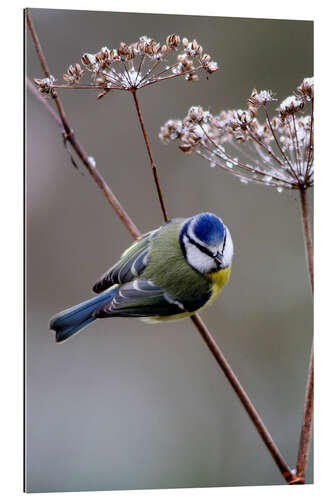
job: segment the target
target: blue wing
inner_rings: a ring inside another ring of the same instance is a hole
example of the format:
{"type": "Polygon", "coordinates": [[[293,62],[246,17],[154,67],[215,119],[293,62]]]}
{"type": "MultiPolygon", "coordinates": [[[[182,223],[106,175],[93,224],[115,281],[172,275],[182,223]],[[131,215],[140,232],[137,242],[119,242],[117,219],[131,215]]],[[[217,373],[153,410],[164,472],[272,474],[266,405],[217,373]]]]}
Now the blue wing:
{"type": "Polygon", "coordinates": [[[96,293],[100,293],[107,289],[115,284],[122,284],[131,281],[140,275],[143,271],[148,263],[150,251],[151,243],[152,240],[159,230],[159,229],[146,234],[136,241],[123,253],[119,261],[113,266],[97,281],[93,287],[93,291],[96,293]]]}

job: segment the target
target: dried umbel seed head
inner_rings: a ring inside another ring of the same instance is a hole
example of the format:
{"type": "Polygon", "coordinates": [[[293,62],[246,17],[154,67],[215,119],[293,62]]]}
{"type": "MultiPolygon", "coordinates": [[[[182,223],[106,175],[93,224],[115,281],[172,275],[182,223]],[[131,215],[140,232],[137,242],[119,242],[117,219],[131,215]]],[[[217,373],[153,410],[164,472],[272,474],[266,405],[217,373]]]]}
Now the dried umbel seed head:
{"type": "Polygon", "coordinates": [[[294,96],[288,96],[280,105],[278,109],[279,110],[281,119],[284,120],[287,116],[292,115],[296,113],[304,108],[304,99],[303,101],[300,97],[294,96]]]}
{"type": "Polygon", "coordinates": [[[245,110],[238,110],[236,114],[237,116],[237,121],[235,121],[236,129],[239,125],[239,127],[245,130],[253,121],[254,119],[252,115],[249,111],[245,110]]]}
{"type": "Polygon", "coordinates": [[[305,98],[307,100],[312,100],[314,97],[314,78],[312,77],[310,78],[305,78],[297,89],[305,98]]]}
{"type": "Polygon", "coordinates": [[[174,66],[172,70],[175,75],[178,74],[183,74],[185,75],[185,79],[189,81],[194,81],[198,79],[198,77],[196,73],[196,71],[193,60],[186,54],[182,54],[177,57],[178,65],[174,66]]]}
{"type": "Polygon", "coordinates": [[[204,54],[202,48],[196,40],[189,42],[185,37],[182,41],[178,34],[170,34],[163,45],[147,36],[141,36],[136,42],[129,44],[122,41],[118,48],[103,47],[96,54],[84,53],[81,59],[83,68],[79,65],[70,65],[67,71],[63,76],[68,85],[73,88],[87,88],[87,85],[80,85],[80,80],[84,74],[91,73],[92,81],[88,88],[102,89],[99,99],[111,90],[122,90],[131,91],[151,85],[175,77],[182,76],[189,81],[198,80],[198,74],[201,69],[209,74],[214,73],[218,68],[217,63],[211,60],[210,54],[204,54]],[[175,52],[181,49],[184,48],[175,61],[175,52]],[[168,57],[174,57],[173,61],[168,62],[168,57]]]}
{"type": "Polygon", "coordinates": [[[98,67],[97,62],[98,62],[96,56],[97,55],[86,53],[82,55],[81,60],[82,63],[89,71],[93,71],[98,67]]]}
{"type": "Polygon", "coordinates": [[[277,99],[273,99],[273,95],[271,91],[269,90],[262,90],[259,92],[254,88],[250,97],[248,100],[249,107],[259,108],[264,105],[271,102],[277,99]]]}
{"type": "Polygon", "coordinates": [[[201,59],[201,62],[204,67],[207,67],[208,65],[211,61],[211,56],[208,54],[204,54],[201,59]]]}
{"type": "Polygon", "coordinates": [[[112,51],[106,47],[102,47],[99,53],[95,55],[97,59],[98,57],[100,61],[111,62],[113,58],[113,51],[112,51]]]}
{"type": "Polygon", "coordinates": [[[211,56],[207,54],[204,54],[201,59],[201,63],[203,67],[209,74],[213,73],[219,69],[217,63],[213,61],[211,61],[211,56]]]}
{"type": "Polygon", "coordinates": [[[35,78],[34,81],[38,88],[41,93],[47,95],[52,95],[52,94],[54,87],[55,78],[51,75],[50,76],[42,79],[39,79],[35,78]]]}
{"type": "Polygon", "coordinates": [[[79,64],[74,64],[76,65],[70,65],[67,70],[67,71],[68,72],[63,75],[63,79],[71,85],[72,85],[79,82],[84,73],[84,71],[79,64]]]}
{"type": "Polygon", "coordinates": [[[211,74],[215,72],[219,69],[217,62],[213,61],[212,61],[208,63],[205,68],[209,74],[211,74]]]}
{"type": "Polygon", "coordinates": [[[202,140],[204,136],[204,132],[200,125],[196,124],[192,124],[191,126],[183,129],[181,138],[182,140],[182,145],[186,147],[190,146],[191,147],[188,151],[189,153],[191,148],[192,148],[202,140]]]}
{"type": "Polygon", "coordinates": [[[189,110],[184,120],[184,123],[188,124],[193,123],[201,124],[202,123],[207,123],[210,118],[211,120],[211,115],[208,111],[204,111],[202,107],[200,106],[192,106],[189,110]]]}
{"type": "Polygon", "coordinates": [[[182,121],[180,120],[168,120],[160,130],[159,136],[160,140],[166,144],[171,141],[175,140],[179,138],[182,131],[182,121]]]}
{"type": "Polygon", "coordinates": [[[166,45],[169,49],[173,50],[177,49],[180,45],[180,38],[179,36],[175,34],[170,34],[166,39],[166,45]]]}
{"type": "Polygon", "coordinates": [[[131,47],[125,43],[123,42],[121,42],[119,48],[117,49],[117,53],[120,60],[123,61],[128,61],[134,58],[134,56],[135,56],[133,47],[131,47]]]}
{"type": "Polygon", "coordinates": [[[279,115],[270,117],[266,106],[274,100],[271,91],[254,89],[248,101],[248,109],[222,111],[214,117],[200,106],[192,106],[183,120],[170,120],[161,128],[160,137],[165,143],[175,140],[179,141],[179,149],[186,153],[194,152],[209,162],[210,166],[217,166],[231,173],[245,183],[251,182],[275,187],[280,192],[284,189],[307,189],[313,185],[314,166],[313,145],[313,79],[305,79],[298,88],[301,95],[291,96],[285,99],[278,109],[279,115]],[[311,115],[303,116],[303,111],[308,102],[311,102],[311,115]],[[260,107],[265,107],[264,122],[258,119],[260,107]]]}
{"type": "Polygon", "coordinates": [[[201,57],[203,53],[203,49],[198,43],[195,39],[191,42],[190,42],[186,39],[186,45],[183,44],[185,51],[190,57],[201,57]]]}

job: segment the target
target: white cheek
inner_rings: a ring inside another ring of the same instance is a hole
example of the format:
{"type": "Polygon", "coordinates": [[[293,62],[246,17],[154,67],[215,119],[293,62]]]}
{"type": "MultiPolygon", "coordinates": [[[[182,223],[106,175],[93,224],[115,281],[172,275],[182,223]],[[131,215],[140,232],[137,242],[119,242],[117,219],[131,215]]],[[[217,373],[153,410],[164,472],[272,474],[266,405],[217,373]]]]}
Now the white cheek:
{"type": "Polygon", "coordinates": [[[226,267],[231,265],[233,254],[233,242],[229,231],[227,227],[226,230],[227,232],[226,237],[226,241],[224,250],[223,255],[223,265],[226,267]]]}
{"type": "Polygon", "coordinates": [[[215,269],[215,265],[214,260],[207,255],[200,251],[196,246],[187,243],[186,248],[187,259],[189,264],[201,273],[207,273],[212,271],[212,269],[215,269]]]}

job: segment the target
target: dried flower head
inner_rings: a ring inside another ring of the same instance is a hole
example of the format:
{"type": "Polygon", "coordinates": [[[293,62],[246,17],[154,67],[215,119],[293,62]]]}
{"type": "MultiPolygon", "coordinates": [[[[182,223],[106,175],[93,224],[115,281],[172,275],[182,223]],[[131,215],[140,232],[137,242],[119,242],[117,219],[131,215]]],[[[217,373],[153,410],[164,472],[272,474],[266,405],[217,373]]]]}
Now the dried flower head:
{"type": "Polygon", "coordinates": [[[307,101],[311,101],[313,99],[314,95],[314,78],[312,77],[310,78],[305,78],[297,89],[301,94],[307,101]]]}
{"type": "MultiPolygon", "coordinates": [[[[111,90],[120,90],[133,91],[174,77],[183,76],[189,81],[194,81],[198,79],[198,72],[202,70],[210,74],[218,70],[217,62],[212,61],[209,55],[203,53],[203,49],[196,40],[190,42],[185,38],[181,41],[180,37],[175,34],[167,35],[166,41],[162,44],[146,36],[141,36],[138,41],[130,44],[123,42],[116,48],[103,47],[97,54],[84,53],[81,59],[83,70],[79,64],[71,65],[63,76],[66,83],[72,88],[95,88],[101,91],[99,98],[103,96],[111,90]],[[82,75],[91,73],[92,83],[80,85],[82,75]],[[171,55],[174,59],[176,51],[181,50],[182,45],[182,50],[176,57],[172,63],[167,61],[171,55]]],[[[54,82],[49,82],[49,87],[44,85],[44,94],[52,87],[66,87],[53,85],[54,82]]]]}
{"type": "Polygon", "coordinates": [[[250,97],[248,100],[248,107],[250,112],[255,116],[256,116],[260,107],[275,100],[271,91],[269,90],[262,90],[259,92],[254,88],[250,97]]]}
{"type": "Polygon", "coordinates": [[[179,36],[175,34],[170,34],[166,39],[166,44],[168,48],[172,50],[176,50],[180,45],[180,38],[179,36]]]}
{"type": "Polygon", "coordinates": [[[300,97],[296,96],[292,95],[294,96],[289,96],[283,100],[278,109],[279,110],[281,119],[284,120],[285,118],[295,114],[299,111],[303,109],[304,105],[304,101],[305,100],[300,97]]]}
{"type": "Polygon", "coordinates": [[[63,79],[71,85],[73,85],[79,82],[84,73],[84,70],[82,70],[80,65],[76,63],[75,65],[70,65],[68,68],[67,73],[63,74],[63,79]]]}
{"type": "Polygon", "coordinates": [[[54,86],[55,78],[51,75],[48,77],[46,77],[42,79],[35,78],[34,81],[38,88],[41,93],[47,95],[52,95],[52,93],[54,86]]]}
{"type": "Polygon", "coordinates": [[[249,99],[247,109],[221,111],[219,115],[213,116],[200,106],[192,106],[183,120],[169,120],[161,128],[159,137],[165,144],[176,140],[180,143],[179,148],[186,153],[194,152],[210,162],[211,167],[218,166],[238,177],[243,183],[252,182],[276,187],[279,192],[285,189],[306,189],[313,185],[313,129],[314,125],[313,112],[314,90],[313,78],[306,78],[297,89],[298,93],[283,100],[278,109],[278,115],[270,117],[266,105],[275,100],[271,91],[254,89],[249,99]],[[311,106],[311,113],[304,116],[303,111],[308,102],[311,106]],[[259,120],[258,116],[260,107],[265,120],[259,120]]]}

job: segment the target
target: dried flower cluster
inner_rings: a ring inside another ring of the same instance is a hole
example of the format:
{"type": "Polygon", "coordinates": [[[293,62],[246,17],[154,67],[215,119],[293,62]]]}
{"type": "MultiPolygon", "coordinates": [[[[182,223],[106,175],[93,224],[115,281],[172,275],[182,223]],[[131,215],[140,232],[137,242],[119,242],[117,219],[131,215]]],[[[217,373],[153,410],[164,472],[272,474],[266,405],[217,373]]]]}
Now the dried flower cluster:
{"type": "MultiPolygon", "coordinates": [[[[198,79],[198,71],[202,69],[210,74],[218,70],[218,64],[211,60],[211,56],[205,53],[196,40],[190,41],[185,38],[181,41],[180,36],[171,33],[166,39],[165,43],[161,44],[146,36],[140,37],[138,41],[130,44],[120,43],[119,48],[112,48],[104,47],[96,54],[85,53],[81,59],[83,70],[79,64],[70,65],[63,77],[66,83],[73,88],[94,88],[102,90],[98,97],[102,97],[111,90],[134,90],[178,76],[184,76],[187,81],[194,81],[198,79]],[[83,76],[87,72],[91,74],[93,83],[88,85],[79,85],[83,76]],[[176,58],[175,62],[168,64],[168,57],[181,49],[181,51],[176,58]]],[[[65,87],[60,85],[54,85],[54,77],[52,82],[47,86],[45,80],[35,79],[35,83],[39,86],[40,91],[47,94],[51,88],[65,87]]]]}
{"type": "Polygon", "coordinates": [[[50,77],[48,77],[41,79],[35,78],[34,81],[36,84],[38,88],[41,93],[47,95],[51,95],[53,91],[55,79],[51,74],[50,77]]]}
{"type": "Polygon", "coordinates": [[[213,116],[199,106],[192,106],[183,120],[169,120],[161,128],[159,137],[165,143],[176,140],[180,142],[179,148],[186,153],[195,152],[210,162],[211,167],[218,166],[234,174],[245,184],[249,181],[276,187],[279,192],[285,188],[294,189],[305,189],[313,185],[313,117],[314,85],[313,78],[305,78],[294,94],[283,100],[277,109],[278,114],[270,118],[266,105],[275,100],[271,91],[267,90],[258,91],[254,89],[248,101],[248,109],[221,111],[219,115],[213,116]],[[312,107],[309,115],[302,114],[308,104],[312,107]],[[263,110],[264,120],[258,119],[259,109],[263,110]]]}
{"type": "Polygon", "coordinates": [[[70,65],[68,68],[67,73],[63,75],[63,79],[71,85],[76,84],[78,84],[80,80],[84,73],[84,71],[78,63],[74,64],[76,65],[70,65]]]}

